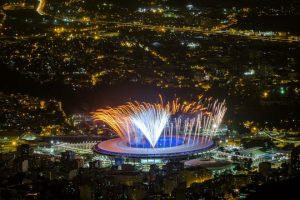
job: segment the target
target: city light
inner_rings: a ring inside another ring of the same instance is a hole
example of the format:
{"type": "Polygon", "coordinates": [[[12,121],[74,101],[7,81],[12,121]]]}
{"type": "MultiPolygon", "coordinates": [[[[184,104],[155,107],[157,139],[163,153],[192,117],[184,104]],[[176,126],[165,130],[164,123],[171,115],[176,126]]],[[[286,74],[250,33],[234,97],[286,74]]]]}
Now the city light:
{"type": "Polygon", "coordinates": [[[183,1],[161,0],[98,0],[94,1],[76,0],[3,0],[0,4],[0,59],[2,88],[0,92],[0,172],[1,178],[0,199],[183,199],[265,199],[276,199],[282,196],[292,199],[298,196],[299,191],[290,186],[300,185],[300,85],[299,57],[300,49],[299,0],[255,1],[229,1],[193,0],[183,1]]]}
{"type": "Polygon", "coordinates": [[[285,88],[284,87],[280,87],[280,94],[283,95],[285,94],[285,88]]]}
{"type": "Polygon", "coordinates": [[[266,98],[270,95],[269,94],[266,90],[265,93],[264,91],[262,97],[265,98],[266,98]]]}

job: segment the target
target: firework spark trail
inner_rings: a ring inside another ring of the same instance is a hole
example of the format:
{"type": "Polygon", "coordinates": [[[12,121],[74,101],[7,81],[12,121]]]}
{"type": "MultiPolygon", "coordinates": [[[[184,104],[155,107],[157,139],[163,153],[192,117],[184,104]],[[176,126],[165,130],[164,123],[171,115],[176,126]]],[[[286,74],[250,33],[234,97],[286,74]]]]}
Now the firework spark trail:
{"type": "MultiPolygon", "coordinates": [[[[205,142],[215,135],[226,111],[225,101],[220,103],[217,101],[212,101],[211,98],[206,101],[202,100],[198,102],[188,103],[181,103],[178,98],[172,101],[164,102],[160,95],[160,103],[133,102],[129,102],[126,104],[115,108],[109,107],[103,109],[99,109],[92,114],[94,120],[104,122],[131,147],[132,143],[137,143],[146,139],[150,144],[153,149],[163,132],[163,138],[170,137],[169,143],[170,147],[174,136],[176,145],[179,139],[183,139],[184,142],[190,144],[190,143],[194,144],[195,140],[202,136],[201,142],[205,142]],[[182,118],[187,115],[186,120],[182,120],[182,118]]],[[[166,145],[166,141],[164,139],[164,146],[166,145]]]]}
{"type": "Polygon", "coordinates": [[[194,143],[198,133],[199,125],[199,121],[200,123],[199,116],[201,115],[197,115],[196,125],[195,128],[193,140],[193,145],[194,143]]]}
{"type": "Polygon", "coordinates": [[[171,147],[172,145],[173,131],[173,123],[170,123],[170,140],[169,144],[170,142],[169,146],[171,147]]]}
{"type": "Polygon", "coordinates": [[[175,118],[175,127],[176,137],[176,141],[178,141],[179,137],[180,130],[181,126],[181,118],[179,117],[180,118],[175,118]]]}
{"type": "Polygon", "coordinates": [[[151,109],[147,110],[143,110],[142,112],[138,113],[131,117],[130,118],[134,125],[140,129],[144,135],[146,137],[153,147],[155,146],[161,134],[169,119],[169,113],[168,113],[163,110],[158,110],[151,109]],[[148,120],[151,119],[153,120],[148,120]]]}

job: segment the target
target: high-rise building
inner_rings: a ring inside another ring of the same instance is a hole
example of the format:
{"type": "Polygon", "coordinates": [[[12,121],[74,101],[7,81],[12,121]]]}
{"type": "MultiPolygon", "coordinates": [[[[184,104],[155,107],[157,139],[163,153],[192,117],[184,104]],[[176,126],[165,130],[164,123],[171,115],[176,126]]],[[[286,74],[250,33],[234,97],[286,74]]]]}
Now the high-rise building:
{"type": "Polygon", "coordinates": [[[271,167],[271,163],[269,162],[263,162],[259,163],[259,173],[260,173],[265,176],[270,175],[272,169],[271,167]]]}
{"type": "Polygon", "coordinates": [[[68,150],[66,151],[61,153],[61,162],[62,166],[66,169],[75,169],[77,164],[76,160],[75,159],[75,152],[68,150]]]}
{"type": "Polygon", "coordinates": [[[96,160],[89,162],[89,167],[92,168],[100,168],[101,166],[101,161],[99,160],[96,160]]]}
{"type": "Polygon", "coordinates": [[[16,168],[18,172],[27,172],[29,167],[28,166],[28,160],[18,159],[16,159],[15,162],[16,168]]]}
{"type": "Polygon", "coordinates": [[[290,160],[290,172],[294,174],[300,174],[300,146],[297,146],[296,148],[292,150],[290,160]]]}
{"type": "Polygon", "coordinates": [[[75,160],[75,152],[68,150],[66,151],[61,153],[61,162],[63,162],[68,161],[66,162],[71,161],[75,160]]]}
{"type": "Polygon", "coordinates": [[[29,157],[32,153],[32,148],[30,148],[30,145],[26,144],[22,144],[18,146],[17,149],[17,157],[20,158],[24,159],[28,159],[29,157]]]}

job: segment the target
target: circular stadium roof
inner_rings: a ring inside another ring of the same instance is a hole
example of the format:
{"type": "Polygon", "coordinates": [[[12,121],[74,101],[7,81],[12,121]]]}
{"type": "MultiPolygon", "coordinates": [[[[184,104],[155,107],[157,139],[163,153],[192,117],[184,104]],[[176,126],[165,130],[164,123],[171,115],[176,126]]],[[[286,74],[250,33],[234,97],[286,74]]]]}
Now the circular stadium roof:
{"type": "Polygon", "coordinates": [[[104,155],[115,156],[120,156],[140,158],[157,158],[183,156],[191,154],[202,153],[212,150],[215,146],[213,140],[199,136],[198,141],[188,144],[185,143],[177,146],[168,147],[160,148],[147,148],[131,147],[124,141],[120,138],[111,139],[99,143],[95,145],[93,149],[96,153],[104,155]]]}

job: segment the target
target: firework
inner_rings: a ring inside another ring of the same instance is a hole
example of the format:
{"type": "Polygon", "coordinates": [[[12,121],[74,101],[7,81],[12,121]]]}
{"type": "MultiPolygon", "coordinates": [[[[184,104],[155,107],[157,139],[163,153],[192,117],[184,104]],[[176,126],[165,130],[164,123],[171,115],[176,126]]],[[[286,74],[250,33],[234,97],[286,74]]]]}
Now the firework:
{"type": "Polygon", "coordinates": [[[125,104],[114,108],[110,107],[99,109],[92,114],[94,121],[101,121],[105,123],[131,147],[138,145],[149,143],[152,148],[158,147],[170,147],[181,143],[192,144],[199,141],[200,136],[202,138],[200,142],[206,142],[206,140],[211,138],[216,132],[226,111],[225,102],[211,101],[211,99],[190,103],[182,103],[177,97],[175,100],[164,102],[160,96],[160,103],[134,102],[129,102],[125,104]],[[170,142],[165,142],[167,137],[170,142]],[[162,138],[161,142],[157,142],[162,138]]]}

